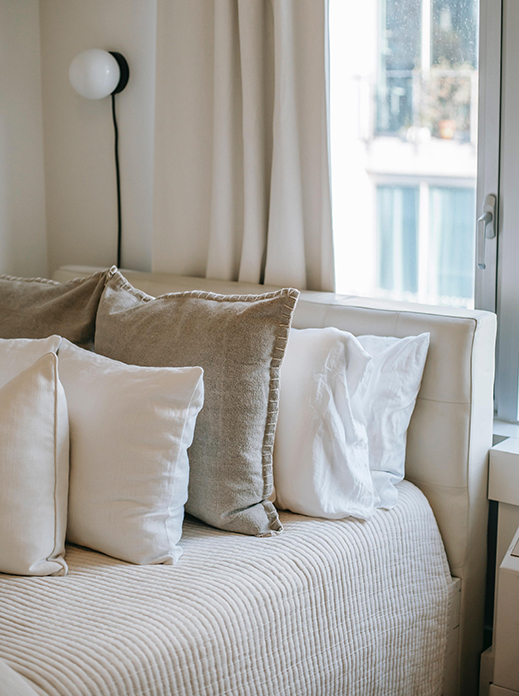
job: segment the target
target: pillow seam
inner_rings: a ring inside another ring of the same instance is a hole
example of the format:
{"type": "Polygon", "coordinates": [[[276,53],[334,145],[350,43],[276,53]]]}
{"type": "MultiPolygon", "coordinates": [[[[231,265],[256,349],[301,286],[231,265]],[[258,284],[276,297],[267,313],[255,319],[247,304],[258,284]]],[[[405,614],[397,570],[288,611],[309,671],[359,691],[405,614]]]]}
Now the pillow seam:
{"type": "MultiPolygon", "coordinates": [[[[190,420],[189,413],[192,407],[193,402],[198,391],[201,377],[203,380],[203,369],[201,374],[199,376],[190,398],[189,403],[185,410],[185,414],[180,441],[184,445],[184,436],[188,421],[190,420]]],[[[176,492],[172,487],[170,498],[167,509],[167,518],[164,519],[164,527],[168,544],[168,550],[171,556],[172,548],[178,547],[178,542],[172,546],[171,543],[171,539],[168,527],[167,522],[171,517],[171,508],[176,492]]],[[[174,465],[169,468],[169,473],[172,474],[177,468],[184,448],[180,446],[174,465]]],[[[185,454],[188,461],[188,469],[189,467],[188,446],[185,449],[185,454]]],[[[184,512],[185,513],[186,500],[183,504],[184,512]]]]}
{"type": "Polygon", "coordinates": [[[54,398],[54,488],[53,501],[54,499],[54,545],[51,553],[46,560],[57,564],[62,571],[64,570],[63,562],[57,559],[58,535],[58,478],[59,474],[58,469],[58,414],[59,387],[58,366],[58,359],[56,353],[50,353],[54,355],[53,366],[54,398]]]}
{"type": "Polygon", "coordinates": [[[80,278],[74,278],[69,280],[64,283],[50,279],[39,277],[33,277],[29,278],[13,276],[12,275],[0,274],[0,280],[15,281],[26,283],[39,283],[44,285],[63,286],[74,283],[79,284],[86,280],[90,280],[94,277],[100,277],[108,271],[104,270],[102,271],[98,271],[88,276],[80,278]]]}
{"type": "Polygon", "coordinates": [[[223,294],[200,290],[191,290],[179,292],[167,293],[154,297],[140,290],[127,281],[118,270],[113,268],[108,271],[105,285],[108,286],[109,281],[115,281],[118,288],[123,289],[145,302],[149,302],[157,299],[174,297],[179,298],[186,297],[197,298],[222,302],[256,302],[262,300],[273,299],[286,296],[291,301],[295,302],[299,296],[299,291],[294,288],[281,288],[278,290],[265,293],[253,294],[223,294]]]}
{"type": "Polygon", "coordinates": [[[267,498],[271,495],[274,483],[273,468],[273,451],[277,418],[279,410],[279,393],[280,371],[288,340],[291,324],[291,320],[299,292],[293,291],[286,294],[286,302],[283,306],[283,316],[287,319],[286,323],[278,322],[274,344],[271,355],[269,389],[269,394],[267,406],[267,415],[262,446],[263,506],[267,515],[269,529],[280,532],[283,528],[275,507],[267,498]]]}

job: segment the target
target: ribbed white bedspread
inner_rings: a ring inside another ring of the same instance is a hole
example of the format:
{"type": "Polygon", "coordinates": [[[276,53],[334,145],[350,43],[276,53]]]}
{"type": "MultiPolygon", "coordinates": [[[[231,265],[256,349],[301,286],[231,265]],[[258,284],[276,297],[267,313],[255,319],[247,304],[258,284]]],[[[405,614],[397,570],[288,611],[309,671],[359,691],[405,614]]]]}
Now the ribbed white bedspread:
{"type": "Polygon", "coordinates": [[[283,513],[284,533],[272,538],[253,538],[216,530],[187,519],[183,540],[184,554],[177,566],[134,566],[84,549],[68,548],[68,577],[28,578],[0,575],[0,657],[31,684],[36,694],[74,696],[174,696],[427,696],[441,693],[448,609],[451,582],[443,548],[431,510],[422,494],[411,483],[400,484],[400,502],[393,511],[379,511],[370,522],[317,520],[283,513]]]}

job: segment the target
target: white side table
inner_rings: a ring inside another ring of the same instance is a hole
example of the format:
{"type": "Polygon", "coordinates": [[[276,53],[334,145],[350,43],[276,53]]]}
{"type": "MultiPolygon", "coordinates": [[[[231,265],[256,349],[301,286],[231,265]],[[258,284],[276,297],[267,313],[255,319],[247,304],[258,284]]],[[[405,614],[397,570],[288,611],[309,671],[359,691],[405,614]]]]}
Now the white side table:
{"type": "Polygon", "coordinates": [[[497,696],[503,694],[513,694],[519,696],[519,529],[518,529],[507,552],[499,568],[498,577],[499,581],[496,598],[494,646],[494,666],[493,683],[490,687],[490,696],[497,696]]]}
{"type": "Polygon", "coordinates": [[[519,438],[508,438],[490,449],[488,499],[499,502],[496,569],[498,569],[519,525],[519,438]]]}
{"type": "MultiPolygon", "coordinates": [[[[519,526],[519,438],[509,437],[493,447],[490,451],[489,466],[489,477],[488,498],[499,503],[498,516],[496,562],[496,609],[499,590],[499,568],[519,526]]],[[[494,645],[483,653],[481,663],[480,696],[519,696],[517,692],[501,686],[497,686],[497,681],[489,686],[489,682],[494,682],[495,662],[495,640],[497,635],[496,620],[497,611],[494,611],[494,645]]],[[[519,661],[519,641],[517,645],[518,663],[519,661]]],[[[519,604],[519,594],[516,602],[519,604]]]]}

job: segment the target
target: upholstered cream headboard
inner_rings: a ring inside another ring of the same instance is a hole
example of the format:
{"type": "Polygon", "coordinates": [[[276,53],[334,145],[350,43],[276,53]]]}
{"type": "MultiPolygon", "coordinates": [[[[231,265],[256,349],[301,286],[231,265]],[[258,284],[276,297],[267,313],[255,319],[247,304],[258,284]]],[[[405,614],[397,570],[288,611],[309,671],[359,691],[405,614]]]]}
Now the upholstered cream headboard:
{"type": "MultiPolygon", "coordinates": [[[[487,457],[492,441],[494,355],[496,319],[493,314],[481,311],[459,310],[341,296],[330,293],[302,292],[295,312],[294,327],[299,328],[334,326],[357,335],[368,334],[403,337],[429,331],[432,337],[422,385],[408,434],[406,477],[423,491],[432,506],[445,544],[452,574],[462,579],[461,633],[461,682],[473,682],[477,672],[477,660],[482,648],[487,522],[487,457]]],[[[195,289],[200,289],[223,293],[260,293],[272,289],[266,286],[129,271],[122,271],[135,286],[152,295],[195,289]]],[[[83,267],[64,267],[55,273],[55,280],[64,281],[99,269],[83,267]]]]}

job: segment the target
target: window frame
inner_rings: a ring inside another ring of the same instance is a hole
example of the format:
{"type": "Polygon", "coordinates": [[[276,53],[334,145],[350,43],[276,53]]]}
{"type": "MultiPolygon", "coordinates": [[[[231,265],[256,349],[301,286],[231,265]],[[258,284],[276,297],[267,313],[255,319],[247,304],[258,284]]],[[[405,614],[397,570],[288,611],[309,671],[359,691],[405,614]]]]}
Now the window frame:
{"type": "MultiPolygon", "coordinates": [[[[480,0],[479,37],[479,55],[478,64],[479,76],[477,176],[476,197],[476,219],[483,211],[485,195],[492,193],[497,196],[498,204],[496,212],[495,229],[499,230],[500,188],[501,109],[502,37],[503,0],[480,0]]],[[[479,269],[476,262],[475,275],[475,308],[496,312],[497,308],[497,283],[498,235],[493,239],[486,240],[485,251],[485,270],[479,269]]]]}
{"type": "Polygon", "coordinates": [[[519,29],[519,7],[507,0],[503,0],[502,11],[502,78],[500,170],[498,257],[497,292],[498,336],[496,363],[496,378],[495,397],[497,417],[501,420],[514,423],[518,422],[519,378],[519,275],[518,271],[519,249],[519,202],[517,194],[517,183],[519,179],[519,132],[517,122],[517,110],[519,106],[519,86],[517,82],[517,67],[519,63],[519,47],[516,42],[519,29]]]}

